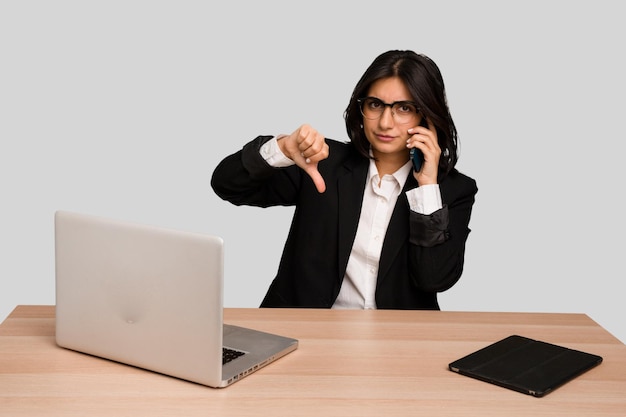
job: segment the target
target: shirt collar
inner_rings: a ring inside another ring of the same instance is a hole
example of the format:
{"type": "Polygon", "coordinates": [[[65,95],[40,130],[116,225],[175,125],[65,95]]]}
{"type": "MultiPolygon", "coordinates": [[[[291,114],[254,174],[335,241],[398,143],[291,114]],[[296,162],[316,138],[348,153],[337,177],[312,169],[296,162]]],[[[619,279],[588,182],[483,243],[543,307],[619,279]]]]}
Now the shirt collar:
{"type": "MultiPolygon", "coordinates": [[[[407,178],[410,173],[412,169],[412,165],[410,160],[405,163],[405,164],[392,174],[391,174],[400,186],[400,189],[403,189],[406,182],[407,178]]],[[[370,159],[369,163],[368,176],[368,182],[371,182],[373,178],[378,177],[378,172],[374,160],[370,159]]],[[[371,149],[370,154],[371,156],[371,149]]]]}

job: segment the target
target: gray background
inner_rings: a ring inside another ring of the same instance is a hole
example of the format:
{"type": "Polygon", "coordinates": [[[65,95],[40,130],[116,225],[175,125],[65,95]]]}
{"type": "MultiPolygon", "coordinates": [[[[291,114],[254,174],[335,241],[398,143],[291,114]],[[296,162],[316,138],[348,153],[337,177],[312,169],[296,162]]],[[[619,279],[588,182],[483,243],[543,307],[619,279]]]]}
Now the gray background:
{"type": "Polygon", "coordinates": [[[0,320],[19,304],[54,304],[53,213],[59,208],[176,229],[220,235],[226,240],[226,307],[257,307],[276,269],[293,209],[237,208],[218,199],[209,187],[210,175],[219,160],[259,134],[288,133],[307,122],[329,137],[346,140],[342,114],[354,84],[375,56],[388,49],[410,49],[427,54],[439,64],[446,82],[450,107],[460,133],[461,157],[458,168],[478,181],[479,191],[471,224],[464,275],[458,284],[440,297],[442,310],[558,312],[586,313],[620,339],[626,342],[626,305],[623,301],[624,211],[622,157],[624,146],[623,112],[626,93],[624,51],[626,35],[618,1],[455,2],[379,1],[256,2],[122,1],[0,1],[0,193],[0,320]]]}

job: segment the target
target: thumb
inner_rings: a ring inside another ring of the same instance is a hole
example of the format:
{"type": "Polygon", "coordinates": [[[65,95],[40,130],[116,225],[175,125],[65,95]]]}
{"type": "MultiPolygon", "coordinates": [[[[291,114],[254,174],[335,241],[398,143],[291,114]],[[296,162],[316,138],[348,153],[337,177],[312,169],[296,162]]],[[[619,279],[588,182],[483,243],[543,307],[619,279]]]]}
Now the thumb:
{"type": "Polygon", "coordinates": [[[304,168],[305,171],[310,177],[313,181],[319,193],[324,193],[326,189],[325,182],[322,176],[319,172],[317,168],[317,163],[311,164],[304,168]]]}

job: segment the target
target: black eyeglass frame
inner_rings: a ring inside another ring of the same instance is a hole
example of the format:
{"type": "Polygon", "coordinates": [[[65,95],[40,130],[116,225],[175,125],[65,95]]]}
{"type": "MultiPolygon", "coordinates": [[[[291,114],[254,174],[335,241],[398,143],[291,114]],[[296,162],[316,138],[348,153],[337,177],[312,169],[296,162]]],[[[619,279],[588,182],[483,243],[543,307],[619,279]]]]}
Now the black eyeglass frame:
{"type": "Polygon", "coordinates": [[[376,120],[380,118],[384,112],[385,108],[389,107],[394,118],[396,117],[396,113],[393,110],[394,106],[399,105],[409,105],[415,108],[415,115],[418,115],[420,112],[420,108],[415,102],[407,100],[396,101],[392,103],[387,103],[383,101],[376,97],[370,96],[357,99],[357,102],[359,106],[359,109],[362,115],[369,120],[376,120]],[[373,100],[383,106],[382,110],[378,116],[374,118],[370,118],[365,115],[363,107],[364,103],[368,100],[373,100]]]}

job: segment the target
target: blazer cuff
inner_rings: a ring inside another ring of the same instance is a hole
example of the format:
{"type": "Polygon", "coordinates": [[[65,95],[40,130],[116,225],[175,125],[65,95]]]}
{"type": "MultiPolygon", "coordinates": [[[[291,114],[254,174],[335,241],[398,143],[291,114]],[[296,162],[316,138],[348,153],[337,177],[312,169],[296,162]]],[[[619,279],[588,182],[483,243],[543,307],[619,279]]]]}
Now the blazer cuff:
{"type": "Polygon", "coordinates": [[[260,152],[260,148],[267,142],[273,138],[273,136],[258,136],[253,140],[244,145],[242,152],[242,163],[245,169],[248,171],[252,178],[263,178],[271,176],[274,170],[264,159],[260,152]]]}
{"type": "Polygon", "coordinates": [[[442,208],[428,215],[422,214],[412,211],[410,215],[410,244],[426,247],[431,247],[443,243],[448,239],[449,235],[448,231],[449,219],[448,207],[445,204],[442,208]]]}

